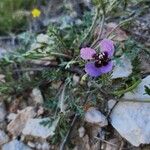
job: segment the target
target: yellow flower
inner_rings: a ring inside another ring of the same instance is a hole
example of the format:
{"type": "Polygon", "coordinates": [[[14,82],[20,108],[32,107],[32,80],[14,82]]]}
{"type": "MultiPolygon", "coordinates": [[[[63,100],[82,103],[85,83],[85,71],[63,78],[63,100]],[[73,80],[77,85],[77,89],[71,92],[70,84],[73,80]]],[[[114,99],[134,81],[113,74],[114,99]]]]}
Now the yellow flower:
{"type": "Polygon", "coordinates": [[[35,8],[34,8],[31,13],[33,14],[31,15],[35,18],[40,16],[41,15],[41,11],[39,9],[35,8]]]}

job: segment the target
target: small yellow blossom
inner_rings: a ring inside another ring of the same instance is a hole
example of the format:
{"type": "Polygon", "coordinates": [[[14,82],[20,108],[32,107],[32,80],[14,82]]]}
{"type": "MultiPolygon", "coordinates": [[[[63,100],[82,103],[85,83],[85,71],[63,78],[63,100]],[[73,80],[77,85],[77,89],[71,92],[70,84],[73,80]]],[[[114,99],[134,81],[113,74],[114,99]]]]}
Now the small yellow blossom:
{"type": "Polygon", "coordinates": [[[33,14],[31,15],[35,18],[40,16],[41,15],[41,11],[39,9],[35,8],[34,8],[31,13],[33,14]]]}

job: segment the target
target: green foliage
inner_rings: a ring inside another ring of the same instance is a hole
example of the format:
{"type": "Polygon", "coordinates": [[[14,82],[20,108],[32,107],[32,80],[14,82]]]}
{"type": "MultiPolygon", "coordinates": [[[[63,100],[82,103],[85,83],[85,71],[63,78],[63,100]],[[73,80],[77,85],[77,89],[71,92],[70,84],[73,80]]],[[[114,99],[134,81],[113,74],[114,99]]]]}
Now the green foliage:
{"type": "Polygon", "coordinates": [[[77,50],[79,53],[79,47],[81,43],[82,39],[89,28],[90,24],[91,26],[93,14],[89,12],[85,12],[85,13],[81,22],[79,23],[81,24],[71,24],[67,26],[62,29],[61,30],[58,26],[50,25],[48,29],[48,35],[52,37],[55,41],[55,47],[52,48],[56,50],[54,51],[61,51],[66,50],[65,53],[73,53],[77,50]],[[70,50],[69,52],[67,51],[70,50]]]}
{"type": "MultiPolygon", "coordinates": [[[[80,24],[72,24],[62,29],[56,25],[51,25],[48,27],[47,34],[52,42],[53,43],[43,43],[37,42],[35,36],[27,32],[21,35],[20,36],[20,40],[24,46],[15,52],[11,54],[7,55],[0,60],[0,72],[4,72],[6,83],[0,83],[0,94],[5,94],[9,95],[18,94],[18,93],[23,94],[25,89],[32,89],[35,87],[39,87],[41,91],[44,98],[45,102],[44,106],[47,112],[46,115],[51,119],[40,123],[45,126],[51,126],[53,121],[57,118],[60,117],[56,130],[55,134],[51,140],[52,143],[57,143],[63,139],[67,132],[70,126],[72,119],[72,117],[76,114],[81,117],[83,116],[85,108],[89,104],[93,106],[98,107],[105,111],[104,106],[108,98],[114,95],[118,97],[122,96],[126,92],[131,91],[139,85],[140,80],[137,62],[138,62],[138,55],[140,47],[134,40],[128,39],[124,44],[124,49],[118,41],[117,46],[117,52],[120,51],[122,56],[123,53],[129,58],[130,58],[134,66],[133,74],[129,78],[125,79],[118,80],[114,85],[110,74],[103,75],[99,78],[94,79],[85,75],[83,69],[83,63],[79,57],[79,53],[81,42],[84,38],[90,27],[92,23],[93,14],[86,12],[80,24]],[[31,44],[39,44],[39,47],[31,50],[30,48],[31,44]],[[74,75],[79,76],[79,80],[76,84],[74,80],[74,75]],[[53,86],[59,82],[61,82],[60,86],[53,86]],[[64,111],[60,110],[64,108],[64,111]]],[[[115,0],[115,4],[112,4],[113,8],[117,2],[115,0]]],[[[146,86],[146,91],[150,92],[149,90],[146,86]]],[[[116,56],[116,60],[121,56],[116,56]]],[[[93,37],[93,32],[91,32],[91,33],[93,37]]],[[[91,43],[94,41],[90,41],[91,43]]]]}
{"type": "Polygon", "coordinates": [[[8,34],[12,32],[19,32],[23,30],[27,22],[26,15],[28,9],[30,10],[34,2],[35,1],[27,0],[1,0],[0,3],[0,34],[8,34]]]}
{"type": "Polygon", "coordinates": [[[145,86],[145,90],[146,94],[150,95],[150,88],[147,86],[145,86]]]}
{"type": "Polygon", "coordinates": [[[69,129],[70,125],[69,120],[66,119],[69,117],[62,114],[60,116],[60,120],[59,121],[56,129],[55,134],[51,140],[51,143],[54,144],[60,143],[62,140],[62,138],[63,140],[66,134],[69,129]]]}
{"type": "Polygon", "coordinates": [[[138,45],[138,43],[133,40],[129,38],[125,43],[124,52],[125,50],[125,55],[132,61],[137,57],[141,49],[138,45]]]}

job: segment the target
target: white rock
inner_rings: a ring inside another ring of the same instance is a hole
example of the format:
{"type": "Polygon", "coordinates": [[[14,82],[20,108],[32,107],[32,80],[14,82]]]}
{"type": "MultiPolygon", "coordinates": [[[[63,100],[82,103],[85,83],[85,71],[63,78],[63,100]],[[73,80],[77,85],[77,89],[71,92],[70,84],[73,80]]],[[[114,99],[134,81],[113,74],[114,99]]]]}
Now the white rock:
{"type": "Polygon", "coordinates": [[[129,100],[150,100],[150,95],[146,94],[145,89],[144,85],[145,87],[145,85],[149,87],[150,89],[150,75],[148,76],[142,80],[142,81],[138,86],[137,88],[136,88],[131,92],[126,93],[123,98],[129,100]]]}
{"type": "Polygon", "coordinates": [[[48,142],[44,142],[42,145],[42,148],[40,149],[45,150],[50,150],[50,146],[48,142]]]}
{"type": "Polygon", "coordinates": [[[92,107],[89,109],[88,110],[85,114],[85,121],[89,122],[90,123],[100,125],[98,126],[103,127],[109,124],[108,123],[108,122],[105,116],[99,111],[95,108],[93,107],[92,107]]]}
{"type": "Polygon", "coordinates": [[[25,127],[22,132],[23,134],[23,135],[27,136],[30,135],[28,136],[39,137],[45,139],[51,136],[53,136],[58,122],[60,120],[58,119],[57,119],[53,122],[51,127],[50,128],[46,126],[41,125],[40,123],[44,121],[48,120],[48,118],[45,118],[41,119],[32,119],[28,120],[28,121],[25,127]]]}
{"type": "Polygon", "coordinates": [[[79,137],[82,138],[85,134],[85,128],[84,127],[80,127],[78,130],[79,134],[79,137]]]}
{"type": "Polygon", "coordinates": [[[132,73],[132,69],[133,67],[129,58],[128,58],[124,55],[122,55],[119,60],[119,62],[114,61],[114,67],[112,75],[111,79],[112,77],[112,79],[121,78],[127,77],[132,73]]]}
{"type": "Polygon", "coordinates": [[[0,130],[0,146],[8,142],[9,138],[3,130],[0,130]]]}
{"type": "Polygon", "coordinates": [[[5,119],[6,114],[7,114],[5,106],[3,102],[0,102],[0,122],[3,122],[5,119]]]}
{"type": "Polygon", "coordinates": [[[15,118],[15,119],[10,122],[7,127],[7,130],[15,137],[21,134],[22,131],[25,126],[28,119],[33,118],[36,114],[33,107],[28,107],[24,109],[19,112],[15,118]]]}
{"type": "Polygon", "coordinates": [[[40,90],[38,88],[34,88],[32,91],[31,96],[32,100],[37,104],[43,104],[43,101],[44,103],[43,97],[40,90]]]}
{"type": "Polygon", "coordinates": [[[42,43],[51,44],[55,43],[53,41],[48,35],[44,34],[39,34],[37,37],[37,42],[42,43]]]}
{"type": "MultiPolygon", "coordinates": [[[[132,144],[135,146],[139,146],[141,144],[149,144],[150,142],[150,103],[130,102],[119,102],[113,111],[110,117],[111,117],[111,122],[114,127],[118,132],[132,144]]],[[[149,87],[150,87],[150,76],[147,76],[147,77],[143,79],[141,83],[131,92],[125,93],[125,96],[124,94],[123,99],[130,100],[140,100],[138,101],[150,100],[150,96],[147,94],[145,94],[145,85],[149,87]]],[[[112,99],[108,104],[108,105],[111,110],[112,104],[114,102],[112,99]]]]}
{"type": "Polygon", "coordinates": [[[17,115],[18,114],[12,113],[10,113],[7,117],[8,122],[9,122],[16,119],[17,115]]]}
{"type": "Polygon", "coordinates": [[[27,146],[22,142],[17,140],[14,140],[2,146],[2,150],[33,150],[31,148],[27,146]]]}
{"type": "Polygon", "coordinates": [[[121,134],[121,136],[128,140],[131,144],[135,146],[139,146],[141,144],[149,144],[150,142],[150,103],[146,103],[124,102],[119,102],[114,108],[110,117],[111,119],[111,123],[116,130],[121,134]]]}

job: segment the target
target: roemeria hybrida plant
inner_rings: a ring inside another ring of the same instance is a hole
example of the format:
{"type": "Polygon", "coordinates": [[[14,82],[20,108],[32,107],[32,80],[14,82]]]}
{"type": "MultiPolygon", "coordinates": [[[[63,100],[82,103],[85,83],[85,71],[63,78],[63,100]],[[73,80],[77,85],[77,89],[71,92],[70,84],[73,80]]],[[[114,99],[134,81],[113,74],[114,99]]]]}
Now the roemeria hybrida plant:
{"type": "Polygon", "coordinates": [[[85,65],[85,72],[92,77],[97,77],[103,74],[107,73],[111,71],[113,67],[113,64],[112,59],[111,59],[114,53],[114,45],[112,40],[108,39],[104,39],[99,43],[100,49],[100,50],[101,51],[97,52],[93,49],[88,47],[84,48],[81,49],[80,54],[81,58],[87,61],[87,63],[85,65]]]}

